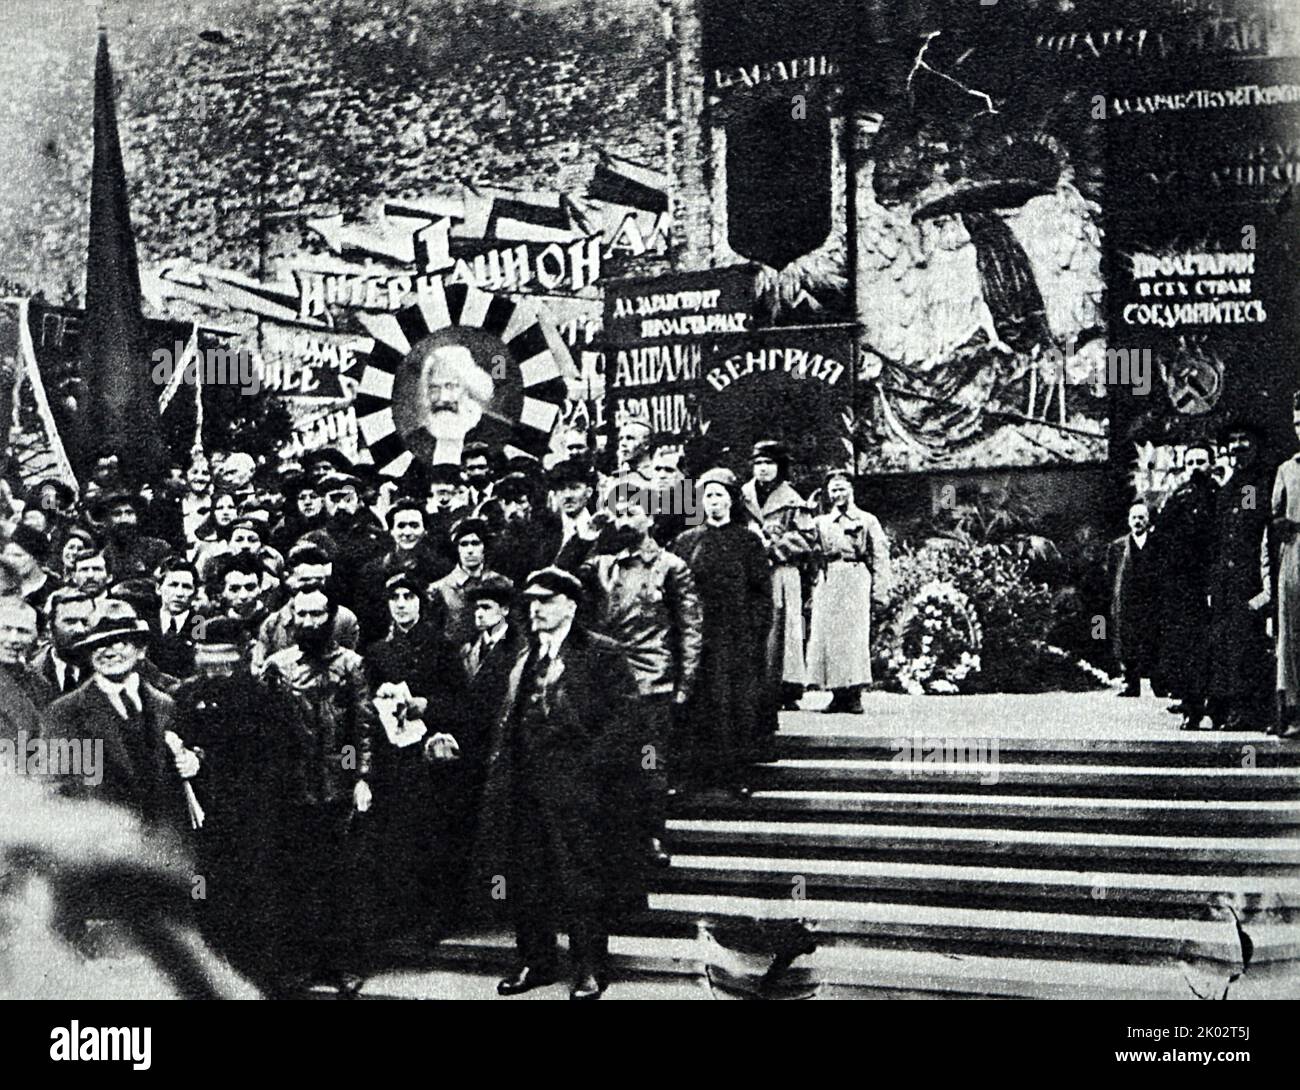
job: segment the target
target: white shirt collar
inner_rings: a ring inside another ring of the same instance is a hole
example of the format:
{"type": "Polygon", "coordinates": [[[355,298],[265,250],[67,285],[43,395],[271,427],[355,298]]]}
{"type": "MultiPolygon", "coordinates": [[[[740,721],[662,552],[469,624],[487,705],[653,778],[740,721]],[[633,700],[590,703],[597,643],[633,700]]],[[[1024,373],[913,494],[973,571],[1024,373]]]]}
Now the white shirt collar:
{"type": "Polygon", "coordinates": [[[140,677],[134,670],[123,682],[115,682],[98,673],[94,674],[94,681],[110,701],[123,719],[130,718],[123,700],[129,698],[137,710],[142,710],[142,703],[140,693],[140,677]]]}
{"type": "Polygon", "coordinates": [[[571,629],[572,620],[567,620],[558,628],[551,632],[539,633],[539,643],[542,656],[554,659],[558,654],[571,629]]]}

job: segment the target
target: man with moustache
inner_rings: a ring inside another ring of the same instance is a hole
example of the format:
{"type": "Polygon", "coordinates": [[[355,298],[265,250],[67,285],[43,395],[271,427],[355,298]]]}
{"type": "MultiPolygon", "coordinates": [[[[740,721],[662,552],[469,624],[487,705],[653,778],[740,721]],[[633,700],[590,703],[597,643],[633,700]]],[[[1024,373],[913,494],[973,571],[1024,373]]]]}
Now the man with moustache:
{"type": "Polygon", "coordinates": [[[41,706],[46,706],[59,696],[72,692],[87,678],[71,649],[89,630],[95,616],[95,602],[74,588],[62,588],[51,595],[46,607],[46,621],[51,642],[30,661],[28,669],[34,692],[41,706]]]}
{"type": "Polygon", "coordinates": [[[85,796],[128,807],[149,822],[185,831],[191,825],[182,783],[199,773],[199,755],[182,744],[174,749],[165,735],[174,729],[174,703],[168,695],[142,678],[140,669],[150,634],[148,625],[125,603],[109,599],[92,627],[70,650],[91,674],[90,681],[52,703],[48,710],[50,737],[79,743],[87,738],[103,741],[102,779],[93,785],[76,776],[60,776],[60,789],[68,795],[85,796]]]}
{"type": "Polygon", "coordinates": [[[621,800],[607,786],[627,755],[619,751],[622,733],[611,729],[624,721],[637,690],[618,645],[574,624],[583,586],[575,576],[558,568],[545,568],[529,575],[522,595],[528,600],[532,640],[512,669],[505,698],[491,734],[475,882],[470,885],[470,908],[491,909],[503,891],[514,919],[519,961],[518,969],[498,984],[499,995],[517,995],[554,982],[558,973],[557,931],[563,926],[568,931],[575,972],[571,1000],[597,1000],[606,988],[605,965],[611,916],[616,912],[627,848],[620,844],[616,811],[621,800]]]}
{"type": "Polygon", "coordinates": [[[344,997],[356,996],[364,981],[352,968],[356,925],[350,908],[355,897],[354,814],[366,814],[372,802],[368,779],[377,720],[361,655],[338,644],[332,637],[332,603],[323,591],[304,589],[290,599],[292,645],[268,657],[255,671],[271,700],[284,702],[279,713],[299,741],[298,757],[289,773],[285,837],[287,868],[283,890],[285,902],[298,908],[286,941],[286,971],[300,983],[315,978],[332,982],[344,997]]]}
{"type": "Polygon", "coordinates": [[[103,601],[111,582],[108,563],[103,552],[91,552],[78,557],[72,567],[72,583],[73,587],[94,601],[103,601]]]}
{"type": "Polygon", "coordinates": [[[461,468],[461,478],[467,490],[468,508],[473,511],[489,496],[493,478],[491,449],[487,443],[476,441],[466,443],[462,451],[461,468]]]}
{"type": "Polygon", "coordinates": [[[1214,514],[1215,537],[1210,578],[1210,608],[1209,715],[1217,728],[1232,731],[1263,730],[1272,720],[1270,695],[1274,670],[1265,623],[1271,596],[1262,576],[1260,558],[1270,516],[1266,498],[1273,476],[1260,454],[1261,434],[1256,425],[1244,420],[1229,421],[1220,432],[1231,464],[1230,475],[1217,492],[1214,514]]]}
{"type": "Polygon", "coordinates": [[[494,486],[493,502],[499,513],[499,521],[492,543],[493,567],[520,586],[530,572],[552,564],[559,552],[563,539],[564,531],[560,516],[538,501],[539,490],[528,476],[521,472],[510,472],[494,486]]]}
{"type": "Polygon", "coordinates": [[[1160,671],[1162,682],[1179,701],[1172,709],[1183,714],[1180,730],[1199,730],[1206,712],[1206,686],[1208,671],[1208,645],[1211,619],[1209,603],[1212,552],[1215,538],[1214,518],[1219,487],[1211,472],[1215,454],[1209,442],[1198,440],[1189,444],[1183,457],[1187,478],[1168,498],[1156,523],[1155,538],[1162,577],[1160,671]]]}
{"type": "Polygon", "coordinates": [[[369,562],[383,555],[388,539],[372,512],[361,503],[361,480],[354,474],[333,473],[322,480],[327,516],[326,530],[310,533],[305,540],[324,546],[334,559],[336,591],[338,603],[354,609],[361,591],[359,576],[369,562]]]}
{"type": "Polygon", "coordinates": [[[1152,544],[1149,507],[1144,501],[1131,504],[1128,513],[1129,533],[1111,542],[1108,550],[1107,567],[1112,587],[1111,618],[1114,652],[1123,672],[1125,686],[1119,696],[1133,698],[1140,696],[1141,678],[1155,679],[1159,646],[1160,584],[1162,574],[1158,567],[1157,548],[1152,544]]]}
{"type": "MultiPolygon", "coordinates": [[[[286,563],[287,573],[285,583],[289,598],[299,591],[311,589],[324,591],[334,601],[332,580],[333,560],[321,546],[308,542],[303,542],[291,549],[286,563]]],[[[287,600],[282,606],[269,614],[261,623],[257,635],[256,654],[258,661],[292,644],[291,632],[292,610],[287,600]]],[[[359,623],[355,613],[344,605],[337,605],[332,619],[333,637],[341,646],[356,650],[360,641],[359,623]]]]}

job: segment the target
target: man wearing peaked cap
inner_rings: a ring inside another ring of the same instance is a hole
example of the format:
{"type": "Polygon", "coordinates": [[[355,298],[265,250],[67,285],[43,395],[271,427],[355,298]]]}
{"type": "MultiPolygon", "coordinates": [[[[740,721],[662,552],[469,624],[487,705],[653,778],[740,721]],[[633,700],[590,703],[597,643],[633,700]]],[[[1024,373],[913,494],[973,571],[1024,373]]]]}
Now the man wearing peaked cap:
{"type": "Polygon", "coordinates": [[[576,604],[582,602],[583,590],[581,580],[563,569],[551,566],[531,573],[526,580],[522,594],[524,598],[548,599],[558,595],[565,596],[576,604]]]}
{"type": "Polygon", "coordinates": [[[628,704],[636,689],[619,646],[574,624],[583,586],[577,578],[560,568],[548,567],[529,573],[521,595],[528,601],[531,640],[511,669],[501,709],[490,736],[479,851],[474,854],[483,879],[469,884],[480,909],[490,909],[491,874],[505,876],[515,925],[519,965],[497,988],[501,995],[516,995],[553,982],[559,973],[557,931],[567,926],[574,969],[573,1000],[598,1000],[604,989],[609,926],[620,905],[620,893],[632,898],[635,847],[621,843],[616,803],[606,788],[617,764],[604,747],[604,734],[631,714],[628,704]]]}
{"type": "Polygon", "coordinates": [[[490,540],[489,527],[485,520],[471,516],[460,520],[452,526],[451,537],[457,559],[456,566],[446,575],[431,585],[431,596],[441,612],[444,632],[455,648],[474,637],[472,606],[469,596],[484,580],[497,575],[487,564],[487,551],[490,540]]]}

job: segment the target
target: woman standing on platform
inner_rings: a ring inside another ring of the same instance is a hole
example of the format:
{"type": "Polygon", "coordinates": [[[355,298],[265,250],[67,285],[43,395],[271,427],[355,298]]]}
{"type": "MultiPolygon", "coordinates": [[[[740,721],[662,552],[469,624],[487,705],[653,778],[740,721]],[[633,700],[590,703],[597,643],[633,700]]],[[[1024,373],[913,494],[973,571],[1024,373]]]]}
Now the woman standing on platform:
{"type": "Polygon", "coordinates": [[[702,658],[677,749],[684,771],[673,779],[685,786],[721,786],[747,797],[749,768],[760,757],[773,725],[764,707],[765,652],[772,613],[771,572],[761,537],[746,526],[743,503],[736,475],[726,469],[714,468],[699,476],[696,489],[707,521],[680,534],[670,547],[689,564],[703,608],[702,658]]]}
{"type": "Polygon", "coordinates": [[[889,544],[878,518],[858,507],[854,501],[852,479],[846,471],[836,469],[826,476],[821,493],[831,509],[815,519],[816,548],[825,565],[813,590],[811,623],[807,659],[809,684],[834,693],[826,712],[862,713],[861,686],[871,683],[870,615],[873,598],[883,602],[891,580],[889,544]]]}

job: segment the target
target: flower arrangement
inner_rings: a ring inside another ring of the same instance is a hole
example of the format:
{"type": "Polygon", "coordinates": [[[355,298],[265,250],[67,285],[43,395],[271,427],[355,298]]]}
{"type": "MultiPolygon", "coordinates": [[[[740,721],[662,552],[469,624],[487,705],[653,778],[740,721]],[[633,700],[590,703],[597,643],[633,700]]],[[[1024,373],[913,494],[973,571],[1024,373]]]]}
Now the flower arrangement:
{"type": "Polygon", "coordinates": [[[899,642],[890,657],[889,665],[899,683],[908,693],[958,693],[963,682],[981,669],[982,629],[969,598],[949,581],[934,580],[923,585],[906,606],[899,621],[899,642]]]}

